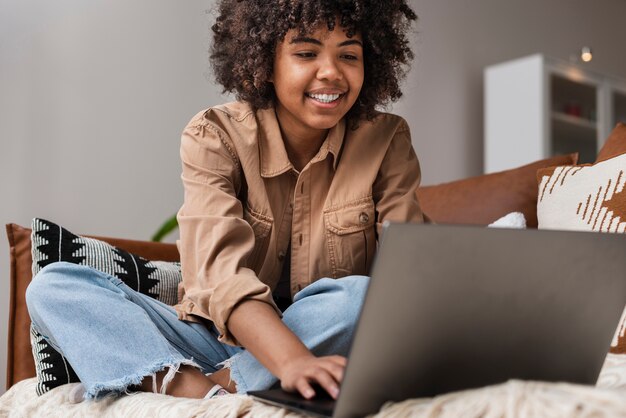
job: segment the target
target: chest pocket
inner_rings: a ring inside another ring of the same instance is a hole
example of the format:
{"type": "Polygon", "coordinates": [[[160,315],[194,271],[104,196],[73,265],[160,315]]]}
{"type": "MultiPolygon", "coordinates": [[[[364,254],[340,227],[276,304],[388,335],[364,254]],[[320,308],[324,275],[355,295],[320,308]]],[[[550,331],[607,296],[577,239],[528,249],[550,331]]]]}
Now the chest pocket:
{"type": "Polygon", "coordinates": [[[330,264],[335,278],[344,277],[350,275],[368,275],[376,247],[375,216],[375,207],[372,199],[368,198],[350,204],[341,208],[325,211],[324,215],[330,264]]]}
{"type": "Polygon", "coordinates": [[[254,232],[255,239],[255,243],[253,251],[248,257],[246,266],[254,270],[258,275],[263,264],[269,243],[270,232],[272,228],[273,220],[271,217],[261,214],[251,209],[246,205],[243,212],[244,220],[250,224],[254,232]]]}

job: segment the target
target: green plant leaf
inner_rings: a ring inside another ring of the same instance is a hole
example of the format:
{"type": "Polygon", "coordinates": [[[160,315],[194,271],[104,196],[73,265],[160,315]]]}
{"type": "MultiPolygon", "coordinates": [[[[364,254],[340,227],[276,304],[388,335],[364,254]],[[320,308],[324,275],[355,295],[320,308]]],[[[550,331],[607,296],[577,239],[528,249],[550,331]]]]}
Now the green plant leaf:
{"type": "Polygon", "coordinates": [[[177,229],[178,229],[178,223],[175,215],[170,218],[164,222],[157,232],[153,236],[151,240],[157,242],[161,242],[164,237],[177,229]]]}

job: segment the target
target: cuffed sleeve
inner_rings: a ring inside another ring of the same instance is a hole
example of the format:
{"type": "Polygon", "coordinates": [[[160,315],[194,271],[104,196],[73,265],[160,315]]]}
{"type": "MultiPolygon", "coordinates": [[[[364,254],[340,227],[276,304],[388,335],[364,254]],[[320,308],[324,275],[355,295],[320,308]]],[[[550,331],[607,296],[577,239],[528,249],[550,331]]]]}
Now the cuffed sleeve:
{"type": "Polygon", "coordinates": [[[419,163],[411,142],[410,131],[406,122],[402,121],[390,143],[373,186],[373,194],[377,215],[377,230],[379,237],[382,231],[382,223],[387,220],[401,222],[424,222],[424,217],[416,196],[416,191],[420,184],[421,174],[419,163]]]}
{"type": "Polygon", "coordinates": [[[280,314],[273,301],[270,287],[258,279],[254,271],[247,266],[246,260],[253,250],[255,243],[254,229],[243,219],[243,206],[238,196],[241,191],[243,182],[239,161],[229,138],[221,129],[197,115],[184,130],[181,142],[182,180],[184,188],[184,202],[177,215],[180,231],[179,249],[181,258],[184,294],[179,311],[211,320],[220,333],[219,341],[233,345],[238,345],[236,338],[228,331],[227,324],[229,317],[235,306],[245,300],[258,300],[269,304],[280,314]]]}

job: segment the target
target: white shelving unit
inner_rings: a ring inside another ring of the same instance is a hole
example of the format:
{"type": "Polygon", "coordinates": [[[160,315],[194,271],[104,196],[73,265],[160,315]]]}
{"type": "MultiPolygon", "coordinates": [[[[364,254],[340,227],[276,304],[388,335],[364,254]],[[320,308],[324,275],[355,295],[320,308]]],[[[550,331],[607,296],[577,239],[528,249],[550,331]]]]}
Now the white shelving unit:
{"type": "Polygon", "coordinates": [[[585,70],[579,66],[538,54],[491,66],[485,69],[485,114],[484,168],[487,173],[509,169],[557,154],[580,152],[580,163],[593,162],[604,141],[618,121],[626,121],[626,81],[585,70]]]}

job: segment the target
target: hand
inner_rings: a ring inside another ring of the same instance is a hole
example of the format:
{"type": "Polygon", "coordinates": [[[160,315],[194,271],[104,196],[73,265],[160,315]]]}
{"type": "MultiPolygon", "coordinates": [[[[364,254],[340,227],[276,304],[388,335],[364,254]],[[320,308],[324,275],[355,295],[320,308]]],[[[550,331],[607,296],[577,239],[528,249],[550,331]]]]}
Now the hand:
{"type": "Polygon", "coordinates": [[[298,391],[304,398],[311,399],[316,395],[312,385],[316,384],[320,386],[335,400],[339,393],[339,385],[342,380],[347,361],[346,358],[338,355],[321,357],[317,357],[310,355],[290,360],[284,367],[279,376],[281,382],[281,386],[284,390],[292,392],[298,391]]]}
{"type": "Polygon", "coordinates": [[[337,356],[315,357],[296,335],[285,325],[271,306],[263,302],[252,300],[248,300],[241,303],[232,311],[228,324],[228,328],[241,344],[273,374],[280,379],[282,388],[287,391],[298,392],[307,399],[311,399],[316,394],[311,386],[316,384],[322,387],[332,398],[336,399],[339,391],[339,384],[342,380],[347,361],[345,357],[337,356]]]}

